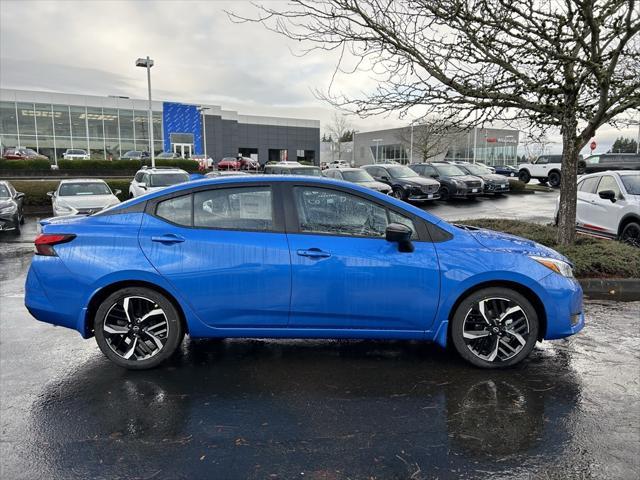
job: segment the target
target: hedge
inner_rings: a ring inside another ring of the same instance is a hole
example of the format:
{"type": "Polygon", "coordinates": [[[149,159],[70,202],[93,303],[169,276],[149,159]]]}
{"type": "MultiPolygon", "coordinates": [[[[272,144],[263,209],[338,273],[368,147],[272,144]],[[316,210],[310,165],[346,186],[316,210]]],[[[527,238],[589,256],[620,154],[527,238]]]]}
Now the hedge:
{"type": "MultiPolygon", "coordinates": [[[[137,160],[59,160],[58,165],[60,171],[67,171],[71,170],[76,171],[120,171],[130,173],[134,173],[144,165],[150,166],[150,160],[141,161],[137,160]]],[[[51,172],[51,175],[55,175],[56,171],[50,169],[50,164],[48,160],[0,160],[0,171],[21,170],[47,170],[51,172]]],[[[168,166],[180,168],[189,172],[198,172],[198,162],[193,160],[177,159],[156,159],[156,166],[168,166]]]]}
{"type": "MultiPolygon", "coordinates": [[[[47,192],[56,190],[59,184],[60,180],[15,180],[11,182],[17,191],[25,193],[24,205],[32,207],[35,206],[51,206],[51,199],[47,194],[47,192]]],[[[129,190],[130,180],[114,179],[104,179],[114,192],[119,189],[122,193],[117,196],[122,201],[127,199],[129,190]]]]}

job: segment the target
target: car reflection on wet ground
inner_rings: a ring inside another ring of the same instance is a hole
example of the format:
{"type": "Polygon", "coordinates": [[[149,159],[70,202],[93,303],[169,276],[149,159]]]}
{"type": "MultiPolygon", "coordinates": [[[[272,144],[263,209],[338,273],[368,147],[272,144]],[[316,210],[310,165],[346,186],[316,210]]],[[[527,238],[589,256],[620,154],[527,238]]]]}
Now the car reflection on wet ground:
{"type": "Polygon", "coordinates": [[[324,479],[363,478],[485,478],[506,479],[637,478],[640,473],[640,335],[638,327],[640,303],[586,302],[587,325],[582,333],[565,341],[540,343],[530,358],[518,367],[502,371],[479,371],[436,346],[414,342],[354,341],[280,341],[264,340],[186,341],[182,350],[163,368],[135,373],[115,367],[99,353],[94,341],[83,341],[76,333],[34,321],[23,307],[23,282],[30,260],[29,254],[0,258],[0,387],[2,434],[0,457],[2,478],[94,478],[187,479],[301,478],[324,479]]]}

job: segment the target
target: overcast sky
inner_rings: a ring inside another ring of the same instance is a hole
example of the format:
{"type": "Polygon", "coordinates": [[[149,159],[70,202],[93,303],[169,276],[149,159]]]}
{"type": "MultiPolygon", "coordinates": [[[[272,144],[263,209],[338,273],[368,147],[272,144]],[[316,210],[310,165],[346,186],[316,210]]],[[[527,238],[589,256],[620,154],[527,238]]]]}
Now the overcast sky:
{"type": "MultiPolygon", "coordinates": [[[[337,58],[329,54],[299,57],[292,54],[301,46],[258,25],[231,23],[224,9],[250,14],[254,9],[248,2],[238,1],[136,1],[28,1],[0,0],[0,83],[1,87],[99,95],[120,95],[146,99],[146,78],[144,71],[134,66],[135,58],[148,55],[156,61],[151,75],[154,99],[216,104],[243,114],[284,116],[319,119],[324,127],[333,113],[329,106],[313,96],[313,89],[327,90],[337,58]]],[[[354,92],[372,84],[371,79],[365,74],[339,76],[333,84],[333,91],[354,92]]],[[[366,119],[350,118],[355,129],[363,130],[400,126],[407,123],[390,116],[366,119]]],[[[637,127],[620,130],[602,126],[597,136],[598,151],[605,151],[618,135],[636,138],[637,127]]],[[[552,152],[561,150],[560,142],[550,145],[552,152]]],[[[557,135],[550,140],[559,142],[557,135]]]]}

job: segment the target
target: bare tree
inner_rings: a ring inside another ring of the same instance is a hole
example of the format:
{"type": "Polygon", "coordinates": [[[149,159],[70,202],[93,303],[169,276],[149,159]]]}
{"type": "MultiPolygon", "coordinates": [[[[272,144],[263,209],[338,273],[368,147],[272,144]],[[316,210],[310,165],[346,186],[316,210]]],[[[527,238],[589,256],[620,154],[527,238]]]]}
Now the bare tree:
{"type": "Polygon", "coordinates": [[[334,145],[339,161],[341,158],[343,140],[351,131],[351,126],[345,115],[334,112],[331,122],[325,126],[325,130],[329,133],[331,138],[334,139],[332,143],[332,158],[334,151],[334,145]]]}
{"type": "Polygon", "coordinates": [[[299,42],[306,53],[321,50],[338,51],[340,56],[335,73],[367,70],[379,80],[376,90],[354,97],[326,92],[322,96],[338,107],[347,108],[363,116],[394,111],[405,114],[417,105],[432,113],[454,112],[457,118],[479,121],[522,119],[543,129],[559,129],[563,138],[563,157],[558,237],[560,244],[571,244],[575,238],[577,156],[602,124],[613,121],[627,110],[640,107],[640,11],[635,0],[292,0],[284,7],[267,4],[260,6],[256,17],[249,19],[231,15],[233,20],[262,22],[267,27],[299,42]],[[354,68],[347,64],[357,58],[354,68]]]}
{"type": "Polygon", "coordinates": [[[459,127],[454,126],[447,120],[438,117],[426,119],[423,123],[401,129],[397,135],[398,140],[406,146],[413,146],[413,158],[409,158],[411,163],[416,157],[422,161],[426,161],[439,155],[446,154],[456,135],[461,131],[459,127]]]}

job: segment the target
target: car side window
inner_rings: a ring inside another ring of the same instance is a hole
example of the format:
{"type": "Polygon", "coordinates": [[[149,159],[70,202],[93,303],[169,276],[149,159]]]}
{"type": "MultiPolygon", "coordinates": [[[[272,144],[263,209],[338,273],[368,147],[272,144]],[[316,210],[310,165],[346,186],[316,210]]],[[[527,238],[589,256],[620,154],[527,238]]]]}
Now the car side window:
{"type": "Polygon", "coordinates": [[[548,158],[544,157],[540,157],[536,162],[536,164],[540,165],[543,164],[548,164],[548,158]]]}
{"type": "Polygon", "coordinates": [[[600,192],[610,190],[615,191],[616,195],[620,195],[620,189],[614,177],[609,175],[604,175],[601,179],[598,185],[596,194],[600,192]]]}
{"type": "Polygon", "coordinates": [[[194,193],[194,227],[242,230],[261,231],[273,231],[272,196],[270,187],[255,187],[223,188],[203,191],[194,193]]]}
{"type": "Polygon", "coordinates": [[[589,177],[591,178],[584,179],[579,187],[579,191],[586,193],[594,193],[596,185],[597,185],[599,178],[600,177],[589,177]]]}
{"type": "Polygon", "coordinates": [[[159,202],[156,208],[156,215],[168,221],[179,225],[188,226],[192,226],[192,196],[190,194],[172,198],[159,202]]]}

